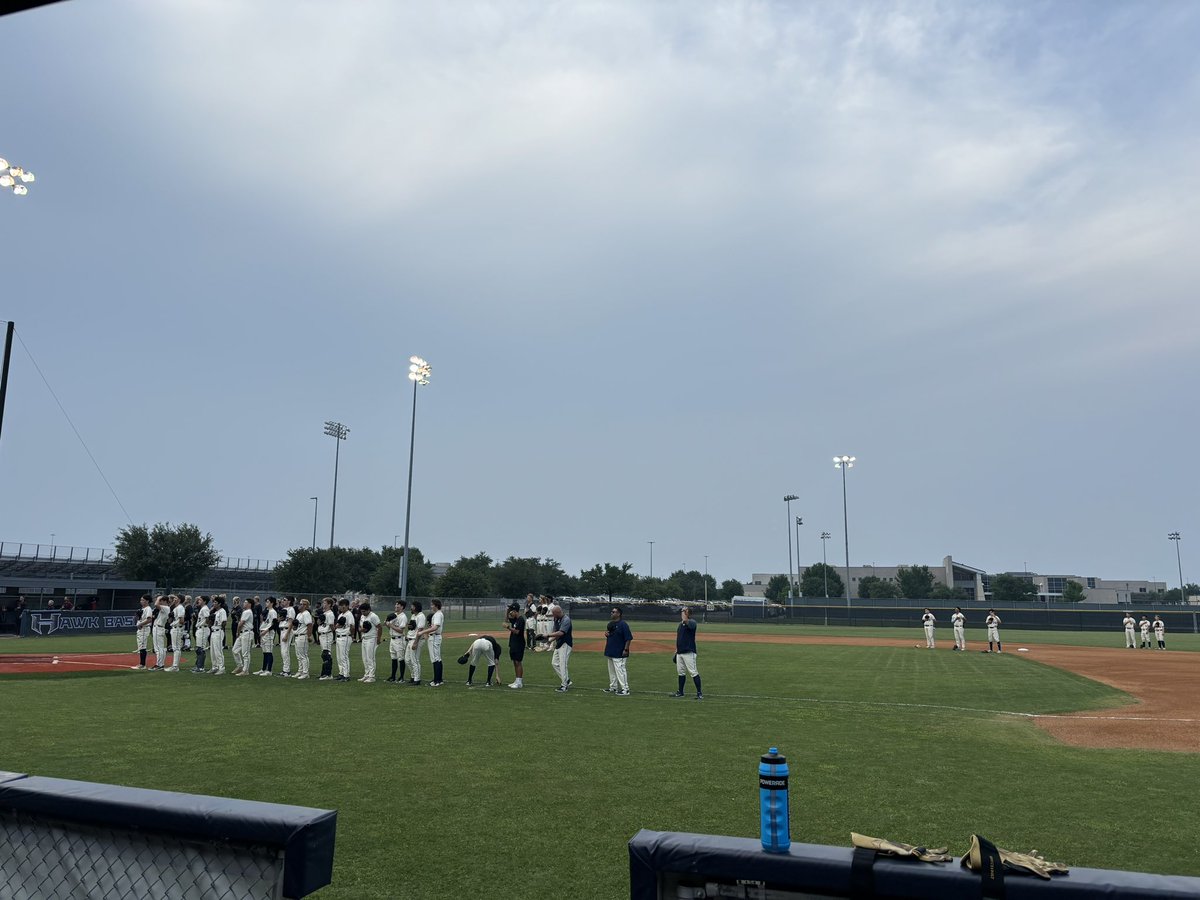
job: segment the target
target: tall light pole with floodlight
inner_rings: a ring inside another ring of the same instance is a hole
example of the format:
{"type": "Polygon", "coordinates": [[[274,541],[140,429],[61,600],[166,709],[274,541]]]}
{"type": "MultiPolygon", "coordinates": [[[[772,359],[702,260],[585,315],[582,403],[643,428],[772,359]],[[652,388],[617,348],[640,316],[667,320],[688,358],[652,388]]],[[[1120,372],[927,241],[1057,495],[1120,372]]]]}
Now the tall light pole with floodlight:
{"type": "Polygon", "coordinates": [[[330,549],[334,548],[334,540],[336,516],[336,504],[338,473],[340,450],[340,443],[348,438],[349,428],[340,423],[332,421],[325,421],[324,434],[335,438],[335,475],[333,489],[330,540],[330,549]]]}
{"type": "Polygon", "coordinates": [[[790,503],[794,500],[799,500],[798,496],[790,493],[783,498],[787,507],[787,532],[789,544],[788,594],[789,600],[792,599],[793,593],[792,543],[790,503]]]}
{"type": "Polygon", "coordinates": [[[1182,604],[1186,602],[1185,590],[1181,565],[1180,548],[1181,532],[1173,532],[1168,534],[1168,539],[1175,543],[1177,555],[1177,563],[1181,592],[1180,603],[1182,604]]]}
{"type": "Polygon", "coordinates": [[[314,503],[313,533],[312,544],[312,549],[315,553],[316,548],[317,530],[318,514],[319,498],[315,496],[310,498],[314,503]]]}
{"type": "Polygon", "coordinates": [[[848,543],[848,521],[846,481],[846,470],[854,465],[856,457],[843,455],[834,457],[834,465],[841,470],[843,486],[843,502],[846,563],[845,568],[846,575],[845,594],[847,608],[850,608],[850,559],[848,543]]]}
{"type": "Polygon", "coordinates": [[[408,581],[407,583],[413,467],[413,461],[415,446],[415,427],[417,392],[418,386],[428,385],[430,381],[431,368],[428,362],[417,356],[411,356],[408,377],[413,383],[412,418],[410,437],[410,453],[403,551],[401,561],[399,580],[402,601],[407,601],[408,581]]]}
{"type": "Polygon", "coordinates": [[[826,599],[829,599],[828,588],[828,570],[826,552],[826,542],[831,538],[831,534],[827,532],[821,532],[822,550],[823,573],[824,581],[824,594],[826,599]]]}

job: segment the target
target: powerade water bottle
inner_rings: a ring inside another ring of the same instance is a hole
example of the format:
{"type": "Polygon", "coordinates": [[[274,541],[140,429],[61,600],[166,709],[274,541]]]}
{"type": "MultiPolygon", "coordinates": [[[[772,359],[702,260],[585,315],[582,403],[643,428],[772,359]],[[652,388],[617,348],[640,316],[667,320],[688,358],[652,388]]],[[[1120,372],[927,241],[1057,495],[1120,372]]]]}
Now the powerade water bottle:
{"type": "Polygon", "coordinates": [[[771,747],[768,754],[762,756],[759,767],[760,785],[760,819],[761,841],[765,852],[786,853],[790,846],[790,827],[788,789],[789,771],[785,757],[779,755],[777,748],[771,747]]]}

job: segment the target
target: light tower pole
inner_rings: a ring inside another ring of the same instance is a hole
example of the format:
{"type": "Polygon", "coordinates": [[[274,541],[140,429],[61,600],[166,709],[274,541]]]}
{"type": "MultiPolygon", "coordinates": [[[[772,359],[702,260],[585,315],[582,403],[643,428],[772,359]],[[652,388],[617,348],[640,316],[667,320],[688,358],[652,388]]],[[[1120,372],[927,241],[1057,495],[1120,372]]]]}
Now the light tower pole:
{"type": "Polygon", "coordinates": [[[1182,573],[1180,550],[1181,533],[1177,531],[1168,534],[1168,538],[1175,543],[1177,555],[1177,564],[1181,591],[1180,604],[1186,603],[1185,589],[1182,573]]]}
{"type": "Polygon", "coordinates": [[[399,584],[402,601],[407,601],[408,579],[407,581],[413,468],[413,461],[415,446],[415,429],[417,390],[418,386],[429,384],[431,369],[429,363],[416,355],[410,358],[408,377],[413,383],[412,420],[410,436],[410,453],[403,551],[399,576],[399,584]]]}
{"type": "Polygon", "coordinates": [[[794,500],[798,500],[798,496],[790,493],[783,497],[787,507],[786,527],[789,544],[788,594],[789,601],[793,596],[793,577],[792,554],[792,536],[791,523],[790,502],[794,500]]]}
{"type": "Polygon", "coordinates": [[[845,595],[847,608],[850,608],[850,560],[848,542],[848,522],[846,478],[846,470],[854,465],[856,457],[843,455],[834,458],[835,467],[841,469],[843,486],[843,501],[845,548],[845,570],[846,574],[845,595]]]}
{"type": "Polygon", "coordinates": [[[317,530],[318,514],[319,498],[315,496],[310,498],[314,503],[313,533],[312,544],[312,550],[315,552],[316,548],[317,530]]]}
{"type": "Polygon", "coordinates": [[[801,574],[800,547],[800,541],[799,528],[803,525],[803,521],[802,517],[797,516],[795,520],[796,571],[796,582],[797,586],[796,593],[797,598],[801,596],[800,584],[801,574]]]}
{"type": "Polygon", "coordinates": [[[650,540],[646,542],[649,544],[650,557],[649,560],[649,578],[653,578],[653,549],[655,541],[650,540]]]}
{"type": "Polygon", "coordinates": [[[822,550],[823,571],[824,583],[824,594],[826,599],[829,599],[828,588],[828,572],[826,552],[826,542],[831,538],[831,534],[827,532],[821,532],[822,550]]]}
{"type": "Polygon", "coordinates": [[[336,516],[336,504],[339,458],[340,454],[340,443],[348,438],[349,429],[341,423],[332,421],[325,421],[324,434],[335,438],[335,475],[333,487],[330,540],[330,550],[334,545],[334,540],[336,516]]]}

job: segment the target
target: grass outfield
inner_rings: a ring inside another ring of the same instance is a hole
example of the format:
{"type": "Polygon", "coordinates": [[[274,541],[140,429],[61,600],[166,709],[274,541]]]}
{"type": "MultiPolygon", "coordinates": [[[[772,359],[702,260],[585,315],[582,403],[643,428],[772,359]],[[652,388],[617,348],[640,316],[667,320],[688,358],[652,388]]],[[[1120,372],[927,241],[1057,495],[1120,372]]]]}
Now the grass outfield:
{"type": "MultiPolygon", "coordinates": [[[[573,692],[555,695],[548,653],[527,656],[527,689],[464,689],[465,670],[452,661],[465,639],[446,639],[448,687],[437,689],[152,673],[0,678],[5,724],[0,769],[339,809],[335,881],[322,898],[477,896],[618,898],[628,896],[626,840],[641,827],[757,836],[756,762],[767,746],[778,745],[791,762],[793,839],[847,845],[851,830],[964,851],[969,834],[976,830],[1013,849],[1036,849],[1068,863],[1198,875],[1193,836],[1200,831],[1200,755],[1120,750],[1088,750],[1060,745],[1025,718],[1000,714],[1096,709],[1128,702],[1127,696],[1098,683],[1016,656],[917,652],[908,648],[702,643],[706,701],[668,699],[675,682],[669,656],[635,654],[630,663],[633,697],[608,697],[602,656],[584,652],[572,656],[573,692]]],[[[129,636],[0,641],[0,651],[128,650],[129,636]]]]}

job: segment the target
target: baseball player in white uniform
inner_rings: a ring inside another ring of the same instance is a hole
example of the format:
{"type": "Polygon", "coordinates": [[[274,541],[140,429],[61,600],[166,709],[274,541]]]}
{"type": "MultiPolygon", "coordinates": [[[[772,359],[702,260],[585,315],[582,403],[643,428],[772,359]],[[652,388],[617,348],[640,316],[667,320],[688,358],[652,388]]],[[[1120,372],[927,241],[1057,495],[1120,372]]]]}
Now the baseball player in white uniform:
{"type": "Polygon", "coordinates": [[[170,610],[170,629],[172,653],[172,664],[166,671],[179,672],[185,630],[184,625],[186,610],[185,604],[180,597],[172,595],[171,599],[173,603],[170,610]]]}
{"type": "Polygon", "coordinates": [[[350,646],[353,640],[354,619],[349,607],[349,601],[343,598],[338,603],[338,611],[334,630],[336,655],[339,675],[334,680],[344,682],[349,680],[350,670],[350,660],[349,656],[350,646]]]}
{"type": "Polygon", "coordinates": [[[332,608],[332,599],[327,597],[322,600],[322,608],[317,617],[317,635],[322,654],[322,663],[321,674],[318,680],[332,680],[332,664],[333,633],[335,622],[335,615],[332,608]]]}
{"type": "Polygon", "coordinates": [[[406,662],[408,666],[410,675],[409,685],[417,686],[421,685],[421,651],[425,641],[423,634],[426,628],[427,620],[419,601],[414,601],[412,605],[413,615],[409,622],[409,633],[406,650],[406,662]]]}
{"type": "Polygon", "coordinates": [[[1122,621],[1125,634],[1126,644],[1126,649],[1136,649],[1135,637],[1136,619],[1128,612],[1122,621]]]}
{"type": "Polygon", "coordinates": [[[1141,639],[1141,648],[1147,649],[1151,649],[1150,634],[1151,623],[1144,613],[1139,623],[1141,639]]]}
{"type": "Polygon", "coordinates": [[[291,597],[285,597],[280,600],[279,619],[279,644],[281,660],[281,677],[290,677],[291,669],[292,641],[295,623],[296,611],[293,607],[293,601],[291,597]]]}
{"type": "Polygon", "coordinates": [[[295,651],[297,667],[296,679],[303,680],[309,678],[309,655],[308,648],[311,638],[314,619],[309,610],[309,602],[306,598],[299,603],[299,612],[295,612],[294,618],[290,620],[291,634],[291,643],[295,651]]]}
{"type": "Polygon", "coordinates": [[[399,682],[403,683],[405,675],[405,655],[407,640],[408,617],[405,613],[406,603],[402,601],[396,601],[394,612],[388,615],[384,626],[389,638],[389,653],[391,665],[391,675],[386,681],[392,683],[399,682]]]}
{"type": "Polygon", "coordinates": [[[956,607],[954,612],[951,617],[952,626],[955,645],[953,649],[957,651],[961,651],[965,650],[965,616],[959,607],[956,607]]]}
{"type": "Polygon", "coordinates": [[[553,629],[552,624],[553,620],[550,607],[546,602],[547,598],[541,597],[542,603],[538,608],[535,623],[535,638],[536,642],[535,651],[549,651],[553,649],[548,639],[553,629]]]}
{"type": "MultiPolygon", "coordinates": [[[[249,669],[253,644],[253,613],[251,601],[248,599],[241,603],[233,640],[233,653],[236,666],[234,676],[245,676],[249,674],[249,669]]],[[[234,598],[235,609],[237,609],[239,597],[234,598]]]]}
{"type": "Polygon", "coordinates": [[[440,600],[435,599],[431,601],[433,611],[428,624],[423,633],[427,640],[428,655],[434,670],[433,679],[430,683],[431,688],[443,686],[442,639],[444,617],[440,600]]]}
{"type": "Polygon", "coordinates": [[[1157,613],[1152,624],[1157,644],[1157,649],[1165,650],[1165,623],[1157,613]]]}
{"type": "Polygon", "coordinates": [[[1002,652],[1002,648],[998,628],[1001,623],[1000,617],[994,613],[994,609],[990,609],[985,621],[987,629],[987,633],[989,648],[987,652],[992,652],[993,643],[995,644],[996,652],[1002,652]]]}
{"type": "Polygon", "coordinates": [[[156,663],[150,670],[159,671],[165,670],[167,646],[167,629],[170,613],[170,608],[166,597],[160,596],[156,598],[154,619],[152,627],[152,640],[156,659],[156,663]]]}
{"type": "Polygon", "coordinates": [[[205,665],[205,658],[209,644],[211,611],[207,597],[202,595],[195,617],[195,640],[196,656],[195,663],[191,671],[195,673],[203,673],[205,665]]]}
{"type": "Polygon", "coordinates": [[[256,674],[260,676],[270,677],[273,673],[274,651],[274,645],[279,618],[276,606],[277,600],[273,597],[268,597],[259,624],[259,642],[263,656],[262,667],[256,674]]]}
{"type": "Polygon", "coordinates": [[[936,618],[929,608],[925,608],[922,617],[922,622],[926,640],[927,649],[935,649],[935,626],[936,618]]]}
{"type": "Polygon", "coordinates": [[[364,602],[359,605],[360,614],[358,628],[361,641],[361,652],[364,669],[364,676],[358,680],[364,683],[374,683],[376,679],[377,653],[378,646],[383,637],[383,630],[380,626],[380,620],[377,614],[372,611],[369,603],[364,602]]]}
{"type": "Polygon", "coordinates": [[[228,618],[228,614],[225,608],[225,596],[218,596],[215,601],[216,606],[212,616],[212,625],[209,637],[209,650],[212,657],[212,666],[211,673],[215,675],[225,675],[224,639],[225,635],[225,625],[228,618]]]}
{"type": "Polygon", "coordinates": [[[143,595],[140,599],[140,608],[136,631],[137,651],[139,655],[139,664],[133,668],[143,670],[147,669],[147,649],[154,612],[150,605],[151,598],[147,595],[143,595]]]}
{"type": "Polygon", "coordinates": [[[491,687],[500,655],[500,647],[498,642],[492,637],[487,634],[476,639],[470,646],[467,652],[458,658],[458,664],[469,664],[467,687],[474,687],[474,675],[478,664],[481,659],[485,661],[487,668],[487,679],[483,687],[491,687]]]}

